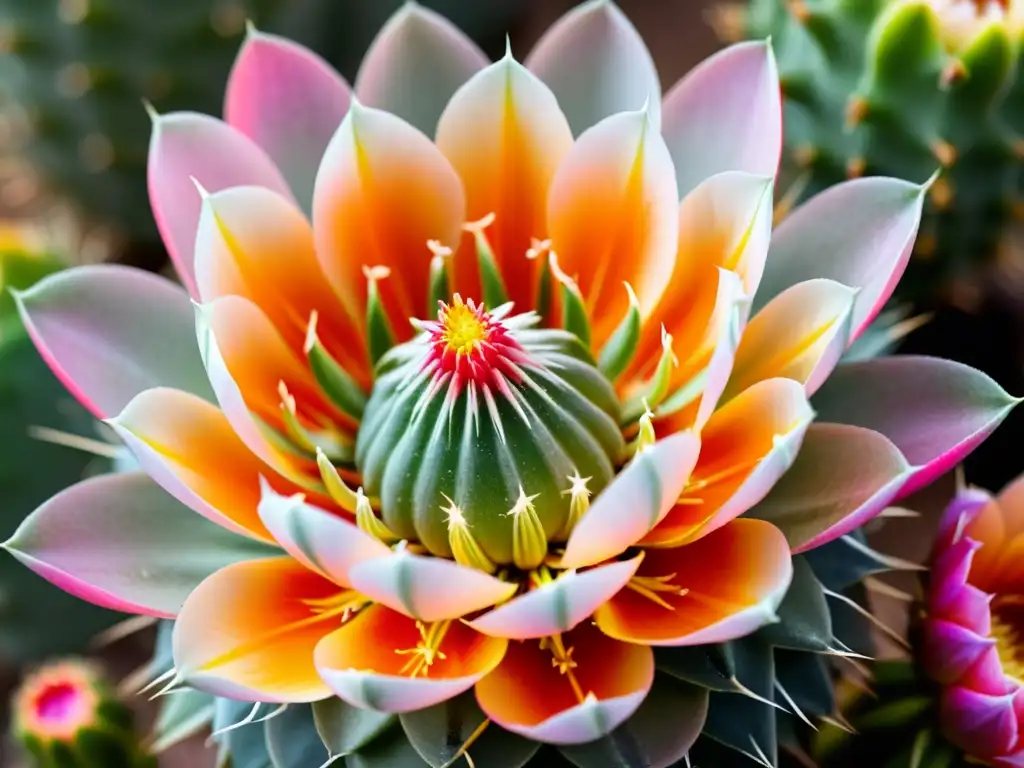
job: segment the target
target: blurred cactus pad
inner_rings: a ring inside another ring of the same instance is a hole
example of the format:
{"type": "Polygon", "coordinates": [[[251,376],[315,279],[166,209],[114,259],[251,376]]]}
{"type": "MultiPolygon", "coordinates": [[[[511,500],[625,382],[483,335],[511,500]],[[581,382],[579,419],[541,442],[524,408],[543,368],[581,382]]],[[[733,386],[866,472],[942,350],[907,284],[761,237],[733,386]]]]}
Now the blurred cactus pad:
{"type": "Polygon", "coordinates": [[[786,176],[802,200],[847,177],[886,175],[922,182],[936,174],[914,256],[898,291],[899,297],[927,304],[942,290],[1000,257],[1011,219],[1020,212],[1022,133],[1024,129],[1024,77],[1017,77],[1021,38],[1021,8],[1012,8],[1016,0],[752,0],[746,5],[734,5],[719,16],[727,36],[771,37],[777,57],[785,103],[786,176]]]}
{"type": "MultiPolygon", "coordinates": [[[[9,124],[3,133],[13,133],[12,147],[0,147],[0,154],[27,160],[27,172],[43,190],[74,202],[88,223],[109,228],[126,245],[156,250],[152,267],[164,258],[146,192],[146,161],[151,125],[142,103],[148,100],[160,113],[184,109],[220,116],[226,78],[250,21],[263,31],[280,33],[312,47],[352,81],[359,61],[382,24],[404,0],[99,0],[3,0],[0,4],[0,114],[9,124]]],[[[436,0],[424,3],[449,17],[490,53],[500,52],[520,2],[508,0],[469,3],[463,0],[436,0]]]]}
{"type": "MultiPolygon", "coordinates": [[[[24,290],[48,274],[64,268],[60,259],[4,233],[7,229],[0,226],[0,435],[4,435],[0,448],[0,538],[7,539],[29,513],[48,498],[92,472],[110,470],[110,460],[85,451],[39,439],[32,428],[43,427],[75,435],[96,437],[98,423],[65,389],[38,354],[20,320],[9,289],[24,290]]],[[[56,654],[82,651],[95,634],[114,623],[120,615],[91,606],[61,591],[25,568],[6,552],[0,555],[0,663],[35,661],[56,654]]]]}

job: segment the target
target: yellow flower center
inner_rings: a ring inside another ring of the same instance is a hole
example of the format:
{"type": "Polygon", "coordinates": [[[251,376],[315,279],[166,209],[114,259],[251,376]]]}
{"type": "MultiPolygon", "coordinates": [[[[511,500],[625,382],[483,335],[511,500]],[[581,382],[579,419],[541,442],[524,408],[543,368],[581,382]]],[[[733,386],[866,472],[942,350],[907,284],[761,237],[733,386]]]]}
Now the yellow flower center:
{"type": "Polygon", "coordinates": [[[471,354],[477,346],[488,338],[488,329],[480,314],[461,302],[456,302],[443,313],[441,320],[443,327],[443,339],[447,345],[447,349],[458,354],[471,354]]]}
{"type": "Polygon", "coordinates": [[[991,610],[992,618],[991,636],[996,640],[996,647],[1004,674],[1024,684],[1024,595],[999,595],[993,602],[991,610]]]}

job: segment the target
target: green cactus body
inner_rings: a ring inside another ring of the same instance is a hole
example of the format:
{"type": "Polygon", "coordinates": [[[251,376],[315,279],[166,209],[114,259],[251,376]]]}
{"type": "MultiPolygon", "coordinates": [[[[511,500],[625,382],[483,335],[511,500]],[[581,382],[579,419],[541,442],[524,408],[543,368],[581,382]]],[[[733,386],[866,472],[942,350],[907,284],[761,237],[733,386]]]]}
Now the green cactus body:
{"type": "Polygon", "coordinates": [[[88,663],[69,660],[50,664],[38,670],[27,678],[15,696],[13,726],[14,736],[29,756],[32,765],[36,768],[155,768],[157,760],[143,749],[134,727],[132,712],[116,699],[100,672],[88,663]]]}
{"type": "Polygon", "coordinates": [[[887,175],[923,182],[936,174],[915,254],[898,291],[903,298],[925,303],[949,282],[996,258],[1020,195],[1021,161],[1019,132],[1023,121],[1024,86],[1017,80],[1020,34],[1007,19],[981,27],[967,40],[951,43],[939,14],[927,0],[752,0],[744,16],[744,33],[751,38],[771,37],[776,52],[785,102],[787,173],[807,197],[849,176],[887,175]]]}

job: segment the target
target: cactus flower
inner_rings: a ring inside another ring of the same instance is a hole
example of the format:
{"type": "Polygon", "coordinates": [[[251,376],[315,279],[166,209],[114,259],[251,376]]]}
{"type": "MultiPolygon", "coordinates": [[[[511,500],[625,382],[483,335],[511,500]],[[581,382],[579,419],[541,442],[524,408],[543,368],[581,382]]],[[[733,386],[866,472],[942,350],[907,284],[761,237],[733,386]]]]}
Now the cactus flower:
{"type": "Polygon", "coordinates": [[[52,662],[30,674],[15,694],[12,709],[12,724],[14,735],[39,766],[60,765],[72,768],[88,768],[123,764],[128,768],[155,768],[155,760],[141,749],[138,739],[132,728],[132,715],[128,709],[114,698],[101,672],[90,663],[71,660],[52,662]]]}
{"type": "Polygon", "coordinates": [[[1013,482],[995,497],[974,488],[961,491],[946,510],[938,535],[930,578],[926,617],[922,626],[922,656],[927,674],[942,686],[941,713],[943,732],[951,742],[981,763],[998,766],[1024,765],[1024,732],[1021,717],[1024,712],[1024,650],[1021,645],[1024,634],[1024,577],[1017,552],[1024,527],[1024,477],[1013,482]]]}
{"type": "MultiPolygon", "coordinates": [[[[793,575],[792,556],[850,533],[887,504],[960,461],[1017,403],[987,378],[963,366],[919,357],[837,363],[885,302],[908,261],[926,187],[886,178],[862,179],[825,191],[772,230],[772,196],[781,143],[779,88],[771,47],[762,42],[737,45],[712,57],[665,94],[642,40],[613,2],[585,3],[560,20],[521,64],[511,51],[494,64],[445,19],[410,2],[389,21],[369,51],[353,90],[317,56],[294,43],[250,30],[228,84],[224,121],[191,113],[155,115],[148,180],[156,219],[186,288],[121,266],[89,267],[62,273],[18,296],[22,314],[42,353],[76,395],[115,428],[143,470],[88,480],[45,503],[6,546],[37,572],[83,598],[124,611],[174,618],[174,684],[250,702],[305,703],[336,696],[355,707],[391,713],[419,711],[471,691],[490,722],[535,742],[577,744],[601,738],[633,716],[656,682],[656,648],[730,642],[773,622],[793,575]]],[[[678,760],[701,728],[687,732],[651,765],[678,760]]]]}

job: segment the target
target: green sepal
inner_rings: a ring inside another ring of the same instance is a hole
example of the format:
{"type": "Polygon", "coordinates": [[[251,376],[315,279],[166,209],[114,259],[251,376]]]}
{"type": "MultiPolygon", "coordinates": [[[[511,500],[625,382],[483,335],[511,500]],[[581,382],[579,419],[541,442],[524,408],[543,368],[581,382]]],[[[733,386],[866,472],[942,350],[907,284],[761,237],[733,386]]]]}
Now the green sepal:
{"type": "Polygon", "coordinates": [[[535,310],[538,316],[545,325],[550,325],[547,321],[551,312],[551,307],[553,296],[553,278],[550,269],[540,267],[537,271],[537,295],[535,310]]]}
{"type": "Polygon", "coordinates": [[[311,331],[306,344],[306,352],[310,367],[320,387],[330,400],[344,412],[356,419],[361,419],[366,404],[367,396],[351,376],[322,346],[311,325],[311,331]]]}
{"type": "Polygon", "coordinates": [[[829,607],[821,586],[805,556],[794,556],[793,561],[793,578],[785,597],[777,610],[779,621],[762,628],[759,633],[762,640],[775,647],[814,653],[826,652],[833,649],[832,628],[829,607]]]}
{"type": "Polygon", "coordinates": [[[654,649],[657,669],[682,681],[691,683],[714,691],[729,692],[737,691],[736,678],[736,667],[731,643],[682,647],[659,647],[654,649]]]}
{"type": "Polygon", "coordinates": [[[829,590],[840,591],[861,582],[868,576],[893,570],[893,561],[886,556],[870,548],[862,532],[858,530],[803,554],[813,571],[816,578],[829,590]]]}
{"type": "Polygon", "coordinates": [[[615,382],[618,378],[628,367],[635,357],[641,330],[641,321],[638,301],[633,290],[627,283],[626,288],[629,294],[629,307],[625,316],[611,336],[603,346],[598,357],[598,368],[610,381],[615,382]]]}
{"type": "Polygon", "coordinates": [[[330,756],[326,747],[318,733],[310,705],[293,705],[288,706],[283,712],[267,719],[264,725],[267,750],[274,768],[301,768],[305,766],[315,767],[323,765],[330,756]]]}
{"type": "Polygon", "coordinates": [[[428,283],[427,312],[428,316],[437,311],[440,302],[449,303],[452,297],[450,278],[447,259],[442,255],[436,255],[431,259],[428,283]]]}
{"type": "MultiPolygon", "coordinates": [[[[770,765],[776,765],[777,755],[776,722],[776,708],[749,695],[737,693],[714,692],[710,698],[709,709],[703,735],[721,744],[763,763],[765,758],[770,765]]],[[[771,647],[752,637],[731,642],[738,680],[746,690],[769,702],[774,702],[775,665],[771,647]]]]}
{"type": "Polygon", "coordinates": [[[367,343],[371,364],[375,366],[379,361],[395,344],[395,337],[382,302],[377,284],[377,278],[371,274],[368,274],[367,289],[367,343]]]}
{"type": "Polygon", "coordinates": [[[701,732],[707,715],[709,695],[708,689],[685,683],[666,674],[656,675],[652,688],[634,715],[607,736],[594,742],[561,747],[559,752],[579,768],[644,768],[648,766],[674,764],[686,754],[701,732]]]}
{"type": "Polygon", "coordinates": [[[561,312],[561,324],[562,328],[577,337],[588,350],[591,346],[591,331],[589,319],[584,300],[578,286],[571,280],[558,272],[555,276],[559,278],[560,288],[561,312]]]}
{"type": "Polygon", "coordinates": [[[819,654],[776,648],[774,654],[776,683],[791,699],[792,703],[781,697],[780,705],[790,707],[794,704],[803,714],[812,719],[831,715],[835,709],[835,697],[831,670],[824,656],[819,654]]]}
{"type": "Polygon", "coordinates": [[[165,698],[157,716],[152,735],[151,750],[154,754],[158,754],[193,736],[211,724],[214,716],[215,700],[213,696],[199,691],[190,690],[178,692],[165,698]]]}
{"type": "Polygon", "coordinates": [[[427,768],[427,764],[408,740],[400,724],[396,722],[362,747],[346,756],[345,761],[345,768],[427,768]]]}
{"type": "MultiPolygon", "coordinates": [[[[429,708],[401,714],[400,719],[405,734],[414,749],[431,768],[469,768],[461,752],[466,743],[486,720],[472,693],[468,692],[429,708]]],[[[466,750],[475,765],[497,768],[520,768],[528,763],[539,749],[540,744],[507,731],[492,722],[487,725],[483,731],[466,750]]]]}
{"type": "Polygon", "coordinates": [[[662,352],[655,372],[636,395],[632,396],[623,406],[622,421],[623,425],[631,424],[638,420],[648,409],[656,409],[665,399],[668,394],[671,381],[671,373],[677,362],[671,346],[672,339],[663,328],[662,352]]]}
{"type": "Polygon", "coordinates": [[[397,716],[355,707],[337,698],[331,698],[313,703],[311,708],[315,727],[323,743],[332,757],[338,755],[348,755],[368,744],[396,722],[397,716]]]}
{"type": "Polygon", "coordinates": [[[481,230],[474,233],[484,306],[489,310],[493,310],[509,301],[508,293],[494,254],[486,237],[481,230]]]}
{"type": "MultiPolygon", "coordinates": [[[[222,757],[230,759],[230,768],[274,768],[267,748],[264,724],[259,722],[251,722],[222,733],[219,732],[242,721],[249,715],[254,706],[253,702],[245,702],[217,697],[213,722],[214,740],[220,745],[222,757]]],[[[275,705],[265,705],[271,708],[275,705]]]]}

